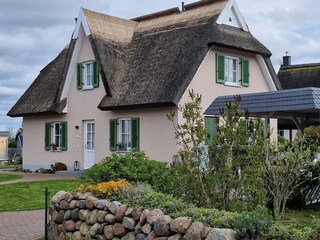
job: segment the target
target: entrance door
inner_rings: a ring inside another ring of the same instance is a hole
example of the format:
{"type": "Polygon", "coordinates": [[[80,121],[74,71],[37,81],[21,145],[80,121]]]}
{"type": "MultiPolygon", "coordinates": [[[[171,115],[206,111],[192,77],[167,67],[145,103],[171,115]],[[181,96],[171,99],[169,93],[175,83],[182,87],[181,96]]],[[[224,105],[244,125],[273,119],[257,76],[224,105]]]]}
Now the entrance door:
{"type": "Polygon", "coordinates": [[[84,124],[84,169],[87,169],[94,165],[95,161],[95,125],[94,121],[85,121],[84,124]]]}

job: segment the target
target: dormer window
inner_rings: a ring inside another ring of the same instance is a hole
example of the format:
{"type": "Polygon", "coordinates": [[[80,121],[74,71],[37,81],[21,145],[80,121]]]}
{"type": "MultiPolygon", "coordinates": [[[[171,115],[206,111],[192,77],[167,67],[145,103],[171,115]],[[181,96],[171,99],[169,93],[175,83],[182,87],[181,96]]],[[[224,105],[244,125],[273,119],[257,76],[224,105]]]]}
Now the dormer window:
{"type": "Polygon", "coordinates": [[[77,66],[77,89],[80,90],[88,90],[99,87],[99,71],[98,66],[96,61],[85,61],[87,62],[78,63],[77,66]]]}
{"type": "Polygon", "coordinates": [[[230,86],[241,86],[248,87],[249,85],[249,75],[250,77],[249,68],[249,60],[242,58],[237,57],[235,56],[231,56],[219,54],[216,54],[216,82],[222,84],[224,84],[230,86]]]}

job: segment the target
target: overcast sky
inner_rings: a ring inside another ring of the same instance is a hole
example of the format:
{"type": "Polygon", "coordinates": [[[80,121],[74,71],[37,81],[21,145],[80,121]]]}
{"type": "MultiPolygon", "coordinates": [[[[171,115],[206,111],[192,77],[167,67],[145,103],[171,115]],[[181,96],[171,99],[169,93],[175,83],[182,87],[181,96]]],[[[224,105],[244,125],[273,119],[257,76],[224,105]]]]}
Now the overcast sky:
{"type": "MultiPolygon", "coordinates": [[[[48,0],[0,0],[0,131],[11,129],[14,133],[21,125],[22,119],[6,117],[5,115],[36,77],[42,68],[57,56],[57,55],[69,41],[75,25],[74,19],[77,15],[81,6],[96,11],[120,17],[127,19],[172,7],[181,6],[181,0],[48,0]]],[[[292,63],[320,62],[320,18],[319,13],[320,1],[310,0],[299,1],[285,0],[236,0],[240,10],[243,15],[252,34],[259,40],[273,53],[272,61],[277,72],[286,51],[292,56],[292,63]]],[[[185,4],[196,1],[185,0],[185,4]]]]}

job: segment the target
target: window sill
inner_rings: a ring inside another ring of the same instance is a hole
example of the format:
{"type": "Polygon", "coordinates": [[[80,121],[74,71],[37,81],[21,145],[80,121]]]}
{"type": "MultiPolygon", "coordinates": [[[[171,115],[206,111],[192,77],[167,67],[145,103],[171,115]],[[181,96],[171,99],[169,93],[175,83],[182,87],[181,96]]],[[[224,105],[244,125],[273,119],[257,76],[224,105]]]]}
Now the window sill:
{"type": "Polygon", "coordinates": [[[56,150],[50,150],[50,152],[62,152],[62,150],[58,149],[56,150]]]}
{"type": "Polygon", "coordinates": [[[241,88],[242,86],[237,83],[225,82],[224,84],[225,86],[236,87],[241,88]]]}
{"type": "Polygon", "coordinates": [[[82,88],[82,92],[83,91],[93,90],[95,88],[92,86],[86,86],[82,88]]]}

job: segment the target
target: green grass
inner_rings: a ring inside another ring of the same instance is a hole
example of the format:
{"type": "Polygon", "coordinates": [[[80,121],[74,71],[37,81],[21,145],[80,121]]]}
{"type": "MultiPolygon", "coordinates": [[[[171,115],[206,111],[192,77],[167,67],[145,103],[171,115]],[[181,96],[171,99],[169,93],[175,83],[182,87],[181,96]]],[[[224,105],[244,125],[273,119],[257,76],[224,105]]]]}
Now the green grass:
{"type": "Polygon", "coordinates": [[[19,211],[28,210],[43,209],[45,202],[45,196],[44,192],[46,187],[48,187],[48,190],[53,193],[50,196],[50,200],[56,192],[61,190],[70,191],[74,190],[75,188],[79,186],[81,182],[78,180],[50,180],[46,181],[37,181],[33,182],[17,183],[4,185],[0,185],[0,212],[11,211],[19,211]]]}
{"type": "Polygon", "coordinates": [[[13,180],[22,178],[23,177],[19,175],[5,174],[0,174],[0,182],[13,180]]]}
{"type": "Polygon", "coordinates": [[[300,210],[290,209],[286,209],[285,219],[284,220],[283,224],[288,225],[293,225],[297,227],[297,228],[310,227],[312,223],[320,222],[320,209],[315,208],[313,209],[304,209],[300,210]]]}
{"type": "Polygon", "coordinates": [[[21,169],[22,167],[22,165],[11,165],[3,164],[5,165],[0,165],[0,169],[21,169]]]}

